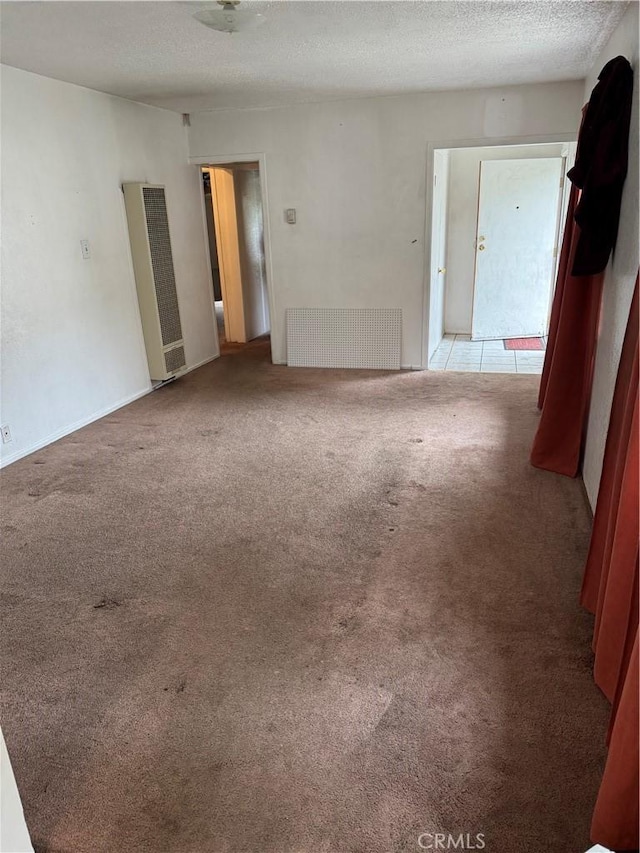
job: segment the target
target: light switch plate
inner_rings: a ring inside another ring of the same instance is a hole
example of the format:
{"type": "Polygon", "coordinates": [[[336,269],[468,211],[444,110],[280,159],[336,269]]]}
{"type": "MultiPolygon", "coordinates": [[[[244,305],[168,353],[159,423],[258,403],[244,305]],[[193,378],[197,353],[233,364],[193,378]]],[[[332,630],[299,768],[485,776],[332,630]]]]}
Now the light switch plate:
{"type": "Polygon", "coordinates": [[[89,242],[87,239],[81,239],[80,242],[82,255],[83,259],[90,259],[91,256],[89,242]]]}
{"type": "Polygon", "coordinates": [[[285,210],[285,219],[288,224],[296,224],[296,209],[292,208],[285,210]]]}

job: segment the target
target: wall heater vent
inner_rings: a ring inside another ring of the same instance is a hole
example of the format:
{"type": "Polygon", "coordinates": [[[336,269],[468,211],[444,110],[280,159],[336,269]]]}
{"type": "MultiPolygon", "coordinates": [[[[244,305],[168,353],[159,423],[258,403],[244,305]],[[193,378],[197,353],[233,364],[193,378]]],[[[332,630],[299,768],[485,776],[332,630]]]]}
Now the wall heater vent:
{"type": "Polygon", "coordinates": [[[166,380],[183,371],[186,365],[167,214],[165,191],[163,186],[138,183],[125,183],[123,187],[135,278],[151,380],[166,380]]]}
{"type": "Polygon", "coordinates": [[[361,368],[399,370],[401,362],[402,309],[396,308],[339,309],[296,309],[287,309],[287,365],[302,367],[361,368]]]}

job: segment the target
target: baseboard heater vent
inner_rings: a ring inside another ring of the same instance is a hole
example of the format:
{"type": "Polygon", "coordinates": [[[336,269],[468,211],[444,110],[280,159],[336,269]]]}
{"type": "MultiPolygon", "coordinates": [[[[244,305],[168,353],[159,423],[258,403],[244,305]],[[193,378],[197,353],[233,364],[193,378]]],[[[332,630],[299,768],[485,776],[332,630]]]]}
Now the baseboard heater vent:
{"type": "Polygon", "coordinates": [[[402,309],[398,308],[334,309],[327,308],[309,309],[294,308],[286,310],[287,340],[287,365],[298,367],[357,368],[400,370],[401,360],[402,309]]]}
{"type": "Polygon", "coordinates": [[[138,183],[124,183],[123,187],[139,306],[151,381],[161,382],[176,376],[185,370],[186,363],[174,269],[164,186],[138,183]]]}

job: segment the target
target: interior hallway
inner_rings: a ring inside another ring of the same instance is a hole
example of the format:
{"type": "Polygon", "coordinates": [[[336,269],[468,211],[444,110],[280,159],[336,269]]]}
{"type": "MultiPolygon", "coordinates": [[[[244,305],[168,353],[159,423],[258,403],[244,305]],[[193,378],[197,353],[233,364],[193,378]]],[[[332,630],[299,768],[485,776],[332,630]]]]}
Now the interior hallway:
{"type": "Polygon", "coordinates": [[[5,579],[3,726],[36,850],[52,853],[114,853],[118,851],[194,853],[325,853],[414,851],[420,832],[483,832],[489,853],[573,852],[587,849],[589,824],[603,762],[609,706],[591,680],[592,618],[577,605],[590,519],[579,482],[533,469],[527,459],[537,420],[537,376],[287,369],[268,363],[268,341],[259,339],[5,469],[2,562],[5,579]]]}

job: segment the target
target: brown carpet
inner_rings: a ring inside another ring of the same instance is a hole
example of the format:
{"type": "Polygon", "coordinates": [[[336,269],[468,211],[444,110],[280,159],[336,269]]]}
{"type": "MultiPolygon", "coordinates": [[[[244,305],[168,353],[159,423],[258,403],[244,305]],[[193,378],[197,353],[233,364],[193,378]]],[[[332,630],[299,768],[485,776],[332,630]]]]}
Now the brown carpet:
{"type": "Polygon", "coordinates": [[[483,833],[487,853],[577,853],[588,848],[589,821],[602,767],[608,707],[591,680],[591,619],[576,602],[590,523],[579,483],[531,468],[527,458],[536,422],[536,376],[309,370],[273,366],[266,361],[267,342],[242,348],[6,469],[3,492],[3,726],[37,850],[71,853],[396,853],[417,850],[420,833],[483,833]]]}

